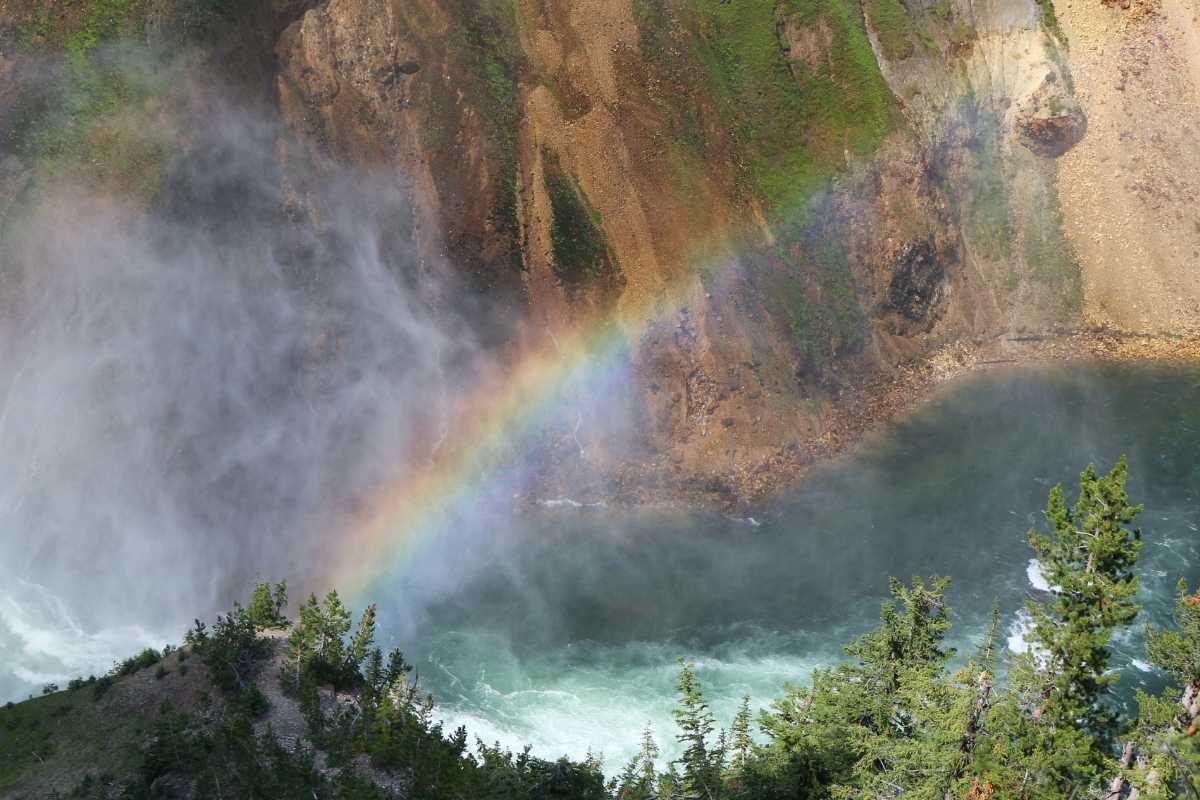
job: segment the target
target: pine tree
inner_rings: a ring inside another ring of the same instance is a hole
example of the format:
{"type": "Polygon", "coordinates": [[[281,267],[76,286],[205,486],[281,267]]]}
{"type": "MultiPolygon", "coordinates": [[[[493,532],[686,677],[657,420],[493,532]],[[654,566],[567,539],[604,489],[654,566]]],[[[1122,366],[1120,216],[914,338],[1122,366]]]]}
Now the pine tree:
{"type": "Polygon", "coordinates": [[[733,777],[738,778],[744,773],[753,743],[751,736],[751,722],[750,699],[749,695],[744,695],[738,711],[734,718],[731,728],[731,739],[732,751],[731,768],[733,777]]]}
{"type": "Polygon", "coordinates": [[[276,583],[273,592],[273,597],[275,616],[277,620],[280,620],[287,624],[285,612],[288,603],[287,586],[286,578],[276,583]]]}
{"type": "Polygon", "coordinates": [[[249,619],[257,630],[276,629],[282,629],[288,627],[288,621],[283,613],[287,601],[286,590],[286,581],[281,581],[276,584],[273,591],[269,584],[263,581],[258,581],[254,587],[249,605],[246,611],[249,619]]]}
{"type": "Polygon", "coordinates": [[[1113,781],[1114,789],[1130,775],[1133,786],[1142,798],[1170,797],[1171,786],[1177,788],[1179,796],[1200,797],[1200,630],[1200,592],[1190,595],[1186,581],[1181,580],[1178,587],[1179,594],[1174,614],[1175,626],[1172,630],[1147,626],[1147,650],[1152,663],[1172,677],[1173,682],[1162,695],[1155,697],[1142,692],[1138,693],[1139,714],[1137,736],[1130,741],[1139,751],[1138,764],[1113,781]]]}
{"type": "Polygon", "coordinates": [[[351,614],[342,603],[336,590],[332,590],[326,595],[321,613],[321,631],[318,649],[318,657],[326,668],[340,668],[345,662],[347,648],[344,639],[351,627],[351,614]]]}
{"type": "Polygon", "coordinates": [[[347,672],[353,674],[357,673],[358,669],[366,660],[373,646],[376,626],[376,606],[372,603],[364,611],[360,618],[358,627],[348,649],[347,656],[347,672]]]}
{"type": "Polygon", "coordinates": [[[1102,739],[1113,734],[1114,716],[1103,704],[1104,693],[1117,676],[1106,673],[1110,654],[1108,644],[1114,630],[1131,623],[1139,610],[1134,600],[1139,582],[1133,571],[1141,548],[1140,530],[1128,527],[1143,508],[1129,504],[1126,491],[1127,463],[1123,456],[1107,476],[1099,476],[1091,465],[1081,474],[1079,498],[1072,509],[1067,504],[1060,484],[1051,491],[1045,515],[1052,529],[1048,536],[1030,530],[1029,539],[1055,596],[1048,603],[1029,602],[1029,610],[1034,620],[1033,641],[1045,656],[1039,667],[1044,678],[1043,699],[1036,712],[1049,723],[1066,727],[1079,723],[1102,739]]]}
{"type": "Polygon", "coordinates": [[[704,698],[692,664],[680,658],[680,673],[677,685],[680,696],[676,707],[672,712],[680,731],[676,738],[685,747],[680,762],[682,769],[682,788],[685,795],[692,794],[702,798],[714,798],[719,795],[707,739],[714,727],[712,715],[704,698]]]}
{"type": "Polygon", "coordinates": [[[294,689],[299,686],[302,670],[317,658],[324,627],[323,616],[316,595],[310,594],[308,598],[300,607],[298,620],[292,629],[288,639],[288,657],[294,668],[293,677],[294,689]]]}
{"type": "Polygon", "coordinates": [[[373,647],[367,659],[367,665],[364,671],[364,680],[369,694],[377,698],[384,684],[385,677],[382,652],[378,647],[373,647]]]}
{"type": "Polygon", "coordinates": [[[609,787],[610,794],[617,800],[648,800],[648,793],[640,791],[638,770],[639,762],[635,755],[625,765],[619,775],[610,782],[609,787]]]}
{"type": "Polygon", "coordinates": [[[413,668],[405,659],[402,653],[399,649],[393,649],[388,653],[387,665],[384,675],[384,680],[386,684],[391,685],[401,678],[412,672],[413,668]]]}
{"type": "Polygon", "coordinates": [[[901,670],[909,667],[942,663],[950,653],[942,650],[943,639],[950,626],[948,609],[943,597],[949,584],[949,578],[933,578],[928,585],[923,579],[915,577],[909,587],[894,578],[889,583],[893,599],[881,604],[881,625],[846,648],[847,654],[858,659],[868,672],[876,690],[886,695],[898,687],[901,670]]]}
{"type": "Polygon", "coordinates": [[[656,774],[656,761],[660,754],[660,750],[654,737],[651,725],[648,721],[641,738],[641,745],[637,759],[639,763],[639,777],[640,785],[645,791],[647,795],[653,790],[656,774]]]}
{"type": "Polygon", "coordinates": [[[1189,594],[1187,581],[1181,580],[1178,585],[1178,599],[1174,613],[1176,625],[1175,629],[1165,629],[1149,626],[1147,632],[1147,645],[1150,658],[1155,665],[1169,674],[1177,683],[1181,695],[1176,721],[1179,728],[1191,731],[1190,735],[1196,736],[1197,719],[1200,715],[1200,586],[1196,594],[1189,594]]]}

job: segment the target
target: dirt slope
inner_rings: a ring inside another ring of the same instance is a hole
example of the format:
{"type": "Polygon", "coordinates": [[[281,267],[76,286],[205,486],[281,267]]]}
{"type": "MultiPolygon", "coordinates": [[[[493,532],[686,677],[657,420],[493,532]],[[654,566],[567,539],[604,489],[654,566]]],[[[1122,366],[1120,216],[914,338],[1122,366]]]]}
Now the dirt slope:
{"type": "Polygon", "coordinates": [[[1200,68],[1200,30],[1195,3],[1188,0],[1163,0],[1160,7],[1135,4],[1131,10],[1102,6],[1098,0],[1073,0],[1061,4],[1059,15],[1072,44],[1071,53],[1078,94],[1089,119],[1089,136],[1059,163],[1068,232],[1084,266],[1087,319],[1137,331],[1194,332],[1200,319],[1200,68]]]}

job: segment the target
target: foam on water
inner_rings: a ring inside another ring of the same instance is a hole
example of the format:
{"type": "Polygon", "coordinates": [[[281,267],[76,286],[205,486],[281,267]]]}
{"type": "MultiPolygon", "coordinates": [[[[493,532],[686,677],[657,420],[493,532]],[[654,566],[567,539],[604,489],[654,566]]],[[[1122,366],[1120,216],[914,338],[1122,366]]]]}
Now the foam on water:
{"type": "Polygon", "coordinates": [[[1045,576],[1040,562],[1036,558],[1029,560],[1026,572],[1029,582],[1036,590],[1043,592],[1050,592],[1052,588],[1045,576]]]}
{"type": "Polygon", "coordinates": [[[784,681],[806,681],[813,669],[837,659],[836,653],[762,655],[763,648],[776,649],[771,636],[728,643],[717,651],[700,655],[679,644],[638,642],[612,646],[587,643],[536,659],[516,653],[502,638],[481,633],[447,635],[425,663],[424,675],[442,701],[436,713],[448,730],[464,724],[473,736],[516,749],[528,743],[542,756],[582,758],[589,754],[603,754],[608,770],[616,770],[636,753],[641,733],[649,723],[660,745],[664,762],[679,755],[671,714],[680,656],[693,658],[708,701],[719,724],[728,727],[744,695],[750,695],[752,708],[763,707],[779,694],[784,681]],[[486,652],[486,663],[478,660],[486,652]]]}
{"type": "Polygon", "coordinates": [[[65,684],[70,678],[105,673],[117,659],[124,658],[148,647],[161,648],[167,639],[135,624],[87,630],[74,618],[66,602],[42,585],[0,572],[0,693],[10,695],[48,683],[65,684]]]}

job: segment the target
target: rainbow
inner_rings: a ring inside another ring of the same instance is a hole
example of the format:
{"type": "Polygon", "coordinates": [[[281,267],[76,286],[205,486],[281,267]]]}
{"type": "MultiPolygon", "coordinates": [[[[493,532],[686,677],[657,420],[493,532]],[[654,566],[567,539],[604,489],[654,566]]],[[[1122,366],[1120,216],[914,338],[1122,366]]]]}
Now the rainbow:
{"type": "Polygon", "coordinates": [[[616,314],[599,317],[531,348],[505,370],[482,381],[451,413],[448,440],[437,448],[429,465],[405,473],[377,492],[367,502],[365,511],[338,533],[339,541],[330,574],[331,584],[357,603],[375,595],[381,580],[399,574],[423,545],[444,531],[452,510],[465,508],[478,499],[503,462],[507,464],[523,439],[554,411],[573,388],[624,361],[631,342],[636,342],[655,322],[682,306],[690,291],[700,288],[698,280],[681,280],[658,294],[621,306],[616,314]]]}

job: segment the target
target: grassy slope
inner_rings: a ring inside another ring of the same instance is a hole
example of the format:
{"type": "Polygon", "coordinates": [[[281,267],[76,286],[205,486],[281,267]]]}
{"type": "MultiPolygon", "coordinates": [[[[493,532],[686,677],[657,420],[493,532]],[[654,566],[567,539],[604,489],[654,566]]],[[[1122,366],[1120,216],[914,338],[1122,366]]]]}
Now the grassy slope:
{"type": "MultiPolygon", "coordinates": [[[[512,269],[522,269],[516,196],[518,168],[517,135],[520,120],[519,83],[528,67],[518,39],[519,14],[516,0],[453,0],[448,5],[460,21],[454,43],[465,69],[473,78],[454,88],[466,93],[471,104],[478,109],[486,123],[486,133],[498,170],[496,201],[492,211],[492,223],[507,239],[512,269]]],[[[449,128],[436,130],[431,133],[445,143],[453,141],[458,129],[452,123],[449,128]]],[[[430,117],[436,127],[437,119],[430,117]]]]}
{"type": "Polygon", "coordinates": [[[903,60],[912,55],[915,49],[912,40],[913,30],[907,11],[901,0],[867,0],[867,5],[871,19],[885,57],[890,60],[903,60]]]}
{"type": "Polygon", "coordinates": [[[68,792],[85,778],[123,780],[131,776],[141,764],[143,742],[152,729],[164,699],[184,708],[205,701],[208,670],[194,659],[181,660],[178,651],[163,660],[115,679],[108,691],[99,694],[94,683],[0,707],[0,796],[44,795],[51,787],[68,792]]]}
{"type": "Polygon", "coordinates": [[[776,221],[792,215],[797,206],[819,189],[845,162],[844,153],[864,154],[872,151],[896,122],[893,98],[878,68],[856,3],[845,0],[744,0],[725,4],[690,0],[697,56],[707,69],[718,109],[740,132],[755,194],[763,201],[776,221]],[[826,24],[834,37],[828,57],[818,69],[809,71],[798,65],[794,74],[776,32],[782,16],[795,14],[802,25],[826,24]]]}
{"type": "MultiPolygon", "coordinates": [[[[841,237],[829,218],[832,210],[822,204],[830,179],[846,166],[846,155],[869,155],[898,124],[897,105],[878,67],[858,4],[849,0],[743,0],[725,4],[690,0],[696,55],[707,71],[717,107],[738,132],[754,196],[763,203],[778,242],[774,250],[748,259],[761,276],[761,291],[773,313],[789,331],[808,368],[819,371],[840,353],[858,347],[864,339],[866,323],[841,237]],[[788,16],[801,26],[828,31],[832,42],[815,69],[800,60],[790,64],[778,30],[788,16]]],[[[895,33],[884,47],[898,47],[907,40],[906,19],[890,16],[886,0],[876,0],[875,9],[895,33]]]]}
{"type": "Polygon", "coordinates": [[[48,10],[39,11],[20,33],[23,46],[30,51],[57,53],[60,57],[40,97],[22,105],[21,135],[11,141],[12,150],[34,162],[47,174],[70,173],[119,185],[134,197],[149,198],[159,185],[164,155],[161,146],[145,134],[159,80],[154,71],[111,45],[119,39],[138,40],[144,36],[145,0],[89,0],[69,6],[65,14],[57,15],[48,10]]]}
{"type": "Polygon", "coordinates": [[[610,283],[619,277],[619,269],[603,229],[603,222],[598,212],[592,207],[578,182],[566,175],[557,160],[547,151],[544,155],[546,187],[552,212],[551,235],[556,275],[570,293],[578,292],[588,285],[610,283]]]}

